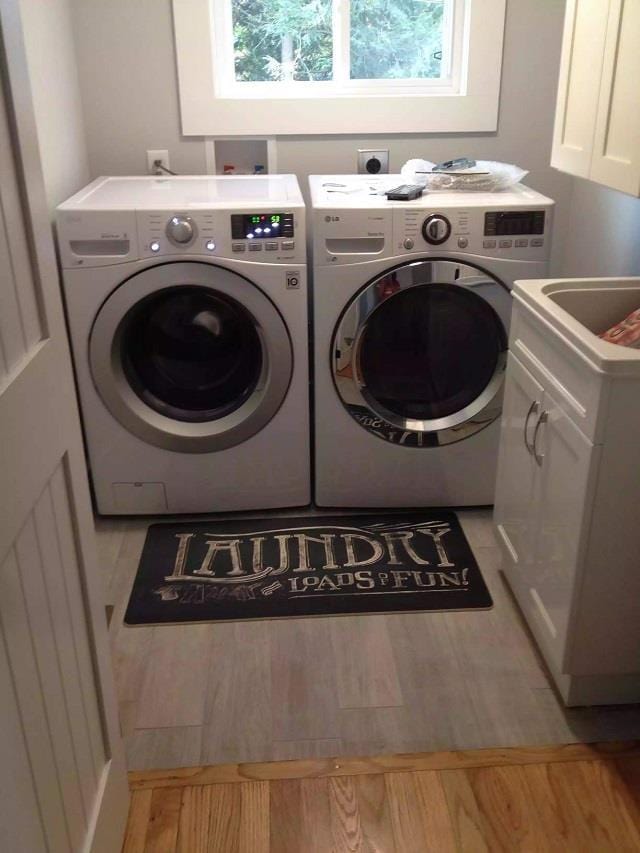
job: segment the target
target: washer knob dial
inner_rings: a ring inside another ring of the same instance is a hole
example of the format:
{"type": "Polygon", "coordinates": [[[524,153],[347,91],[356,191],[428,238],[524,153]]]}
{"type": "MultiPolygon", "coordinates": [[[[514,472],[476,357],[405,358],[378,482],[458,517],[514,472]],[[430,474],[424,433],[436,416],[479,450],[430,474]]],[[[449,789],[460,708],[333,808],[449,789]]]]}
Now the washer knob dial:
{"type": "Polygon", "coordinates": [[[438,245],[444,243],[449,237],[451,233],[451,225],[448,219],[444,216],[440,214],[432,214],[425,219],[422,228],[422,233],[425,241],[432,245],[438,245]]]}
{"type": "Polygon", "coordinates": [[[191,217],[175,215],[169,221],[166,228],[166,234],[170,241],[177,245],[186,245],[190,243],[195,239],[196,233],[196,227],[191,217]]]}

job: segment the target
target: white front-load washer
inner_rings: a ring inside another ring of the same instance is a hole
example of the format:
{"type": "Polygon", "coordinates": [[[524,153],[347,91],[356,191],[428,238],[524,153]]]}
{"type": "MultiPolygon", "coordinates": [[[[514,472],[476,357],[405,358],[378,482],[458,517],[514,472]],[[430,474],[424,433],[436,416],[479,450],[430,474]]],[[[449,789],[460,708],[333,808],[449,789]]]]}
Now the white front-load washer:
{"type": "Polygon", "coordinates": [[[403,183],[400,177],[310,176],[312,206],[315,417],[315,498],[317,505],[338,507],[483,505],[493,502],[511,304],[510,289],[516,279],[544,277],[548,274],[553,201],[524,186],[496,193],[433,193],[410,202],[389,202],[379,189],[403,183]]]}
{"type": "Polygon", "coordinates": [[[196,513],[306,505],[310,500],[310,465],[308,409],[308,324],[305,252],[305,207],[294,175],[268,176],[101,177],[58,207],[57,226],[65,297],[91,476],[98,512],[105,514],[196,513]]]}

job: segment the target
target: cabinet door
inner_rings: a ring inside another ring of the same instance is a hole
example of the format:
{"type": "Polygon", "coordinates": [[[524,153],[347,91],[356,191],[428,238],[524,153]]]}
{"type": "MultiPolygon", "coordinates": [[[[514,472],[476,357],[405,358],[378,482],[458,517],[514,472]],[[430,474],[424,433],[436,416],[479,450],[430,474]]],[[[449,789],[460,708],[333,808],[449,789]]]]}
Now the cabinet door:
{"type": "Polygon", "coordinates": [[[638,84],[640,73],[640,0],[610,0],[610,10],[606,32],[600,94],[597,111],[591,169],[591,179],[618,190],[636,195],[640,194],[640,98],[638,84]]]}
{"type": "Polygon", "coordinates": [[[543,403],[543,388],[518,359],[510,352],[508,362],[501,431],[500,451],[497,480],[494,518],[505,555],[505,570],[511,582],[516,586],[520,581],[520,575],[526,574],[534,560],[537,503],[536,499],[538,468],[533,453],[533,431],[543,403]]]}
{"type": "Polygon", "coordinates": [[[546,389],[541,413],[534,430],[534,456],[540,469],[538,495],[539,506],[535,553],[535,566],[528,579],[529,593],[533,602],[539,628],[546,634],[547,646],[552,652],[555,664],[561,669],[566,656],[566,641],[582,541],[583,526],[589,525],[588,509],[591,499],[591,477],[597,450],[572,422],[546,389]]]}
{"type": "MultiPolygon", "coordinates": [[[[605,0],[568,0],[565,20],[554,131],[551,165],[571,174],[587,178],[590,174],[596,118],[609,5],[605,0]]],[[[628,85],[635,83],[636,77],[628,85]]]]}

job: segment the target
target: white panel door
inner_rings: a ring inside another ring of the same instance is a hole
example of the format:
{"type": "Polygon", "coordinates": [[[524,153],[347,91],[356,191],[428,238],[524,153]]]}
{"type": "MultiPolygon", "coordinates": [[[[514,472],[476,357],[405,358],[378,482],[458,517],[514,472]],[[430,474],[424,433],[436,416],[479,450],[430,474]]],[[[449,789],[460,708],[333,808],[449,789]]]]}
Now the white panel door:
{"type": "Polygon", "coordinates": [[[494,517],[505,555],[505,568],[511,582],[516,584],[529,574],[534,561],[537,511],[538,465],[534,456],[533,443],[536,423],[541,413],[544,394],[542,386],[511,352],[508,361],[503,409],[494,517]]]}
{"type": "Polygon", "coordinates": [[[114,853],[120,849],[128,807],[128,790],[109,655],[80,425],[64,323],[55,256],[41,170],[17,0],[0,0],[0,52],[5,60],[0,71],[0,487],[3,502],[0,517],[0,844],[1,851],[114,853]]]}
{"type": "Polygon", "coordinates": [[[590,176],[593,180],[624,192],[640,196],[640,100],[638,93],[640,74],[640,0],[610,0],[610,11],[604,48],[604,59],[596,123],[590,176]]]}
{"type": "Polygon", "coordinates": [[[566,9],[556,110],[551,165],[571,174],[587,178],[590,173],[592,153],[602,67],[602,60],[609,5],[608,0],[568,0],[566,9]]]}
{"type": "Polygon", "coordinates": [[[540,474],[538,527],[535,558],[535,569],[530,574],[529,585],[541,622],[547,634],[547,644],[559,669],[563,668],[568,652],[566,644],[580,558],[579,546],[587,540],[582,534],[584,526],[590,524],[590,513],[586,510],[592,503],[593,481],[601,448],[592,444],[575,425],[547,389],[544,396],[539,435],[535,445],[536,456],[540,461],[540,474]]]}

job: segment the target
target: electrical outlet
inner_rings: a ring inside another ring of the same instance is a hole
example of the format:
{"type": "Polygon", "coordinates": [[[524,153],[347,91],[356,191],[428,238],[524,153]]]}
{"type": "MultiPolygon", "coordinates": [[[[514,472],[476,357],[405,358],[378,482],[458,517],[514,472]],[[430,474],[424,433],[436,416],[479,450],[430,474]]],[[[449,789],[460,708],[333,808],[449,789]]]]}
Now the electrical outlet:
{"type": "Polygon", "coordinates": [[[389,153],[388,149],[359,149],[357,161],[359,174],[380,174],[389,172],[389,153]]]}
{"type": "Polygon", "coordinates": [[[170,169],[169,152],[165,149],[160,149],[156,150],[147,150],[147,174],[157,175],[166,174],[160,169],[154,166],[155,161],[160,160],[165,169],[170,169]]]}

